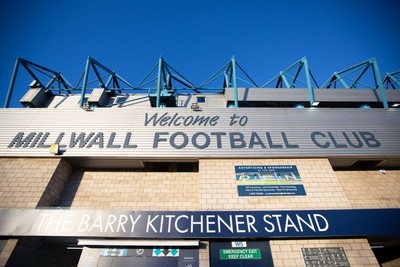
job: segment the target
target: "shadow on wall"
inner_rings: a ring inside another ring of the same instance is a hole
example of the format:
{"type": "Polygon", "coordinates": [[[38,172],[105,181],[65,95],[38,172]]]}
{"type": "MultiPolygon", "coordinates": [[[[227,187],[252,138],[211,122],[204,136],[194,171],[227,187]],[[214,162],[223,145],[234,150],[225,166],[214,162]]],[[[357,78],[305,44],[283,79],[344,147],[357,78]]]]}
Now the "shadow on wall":
{"type": "Polygon", "coordinates": [[[81,250],[67,250],[68,242],[65,238],[53,238],[31,237],[24,237],[19,239],[17,244],[7,262],[6,267],[13,267],[25,266],[34,267],[51,267],[55,266],[60,267],[70,267],[77,266],[81,254],[81,250]]]}
{"type": "Polygon", "coordinates": [[[61,194],[59,200],[55,206],[60,207],[71,207],[81,182],[84,175],[85,171],[81,169],[73,169],[71,173],[67,182],[65,185],[64,189],[61,194]]]}

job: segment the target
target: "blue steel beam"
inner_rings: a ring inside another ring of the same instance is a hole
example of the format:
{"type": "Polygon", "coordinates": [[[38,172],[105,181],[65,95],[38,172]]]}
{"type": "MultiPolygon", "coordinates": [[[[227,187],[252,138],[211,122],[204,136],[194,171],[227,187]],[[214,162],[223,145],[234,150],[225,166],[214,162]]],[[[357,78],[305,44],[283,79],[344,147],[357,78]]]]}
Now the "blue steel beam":
{"type": "Polygon", "coordinates": [[[312,106],[314,102],[314,95],[312,81],[318,88],[318,85],[313,76],[309,68],[307,59],[308,58],[304,57],[294,63],[284,70],[280,72],[268,81],[261,86],[263,88],[268,85],[277,80],[276,87],[279,88],[284,88],[283,85],[285,85],[285,88],[296,88],[296,82],[299,81],[303,83],[302,81],[298,79],[304,66],[304,71],[306,79],[306,85],[308,89],[310,106],[312,106]],[[294,76],[290,76],[289,73],[294,69],[296,70],[294,76]],[[288,78],[291,78],[291,82],[289,82],[288,78]]]}
{"type": "Polygon", "coordinates": [[[310,105],[313,106],[314,100],[314,94],[313,89],[311,83],[311,71],[309,69],[308,63],[305,57],[302,60],[302,61],[304,65],[306,75],[308,91],[309,93],[309,97],[310,105]]]}
{"type": "Polygon", "coordinates": [[[211,76],[204,82],[198,87],[202,88],[206,87],[205,86],[209,84],[216,79],[222,76],[223,74],[224,76],[223,70],[225,70],[231,63],[230,61],[222,67],[216,72],[211,76]]]}
{"type": "Polygon", "coordinates": [[[85,68],[83,78],[82,92],[81,93],[80,107],[82,107],[84,103],[86,91],[87,85],[87,81],[89,74],[90,61],[90,57],[88,57],[85,68]]]}
{"type": "Polygon", "coordinates": [[[161,103],[161,97],[168,95],[175,95],[177,90],[192,90],[199,93],[197,85],[196,86],[171,66],[160,56],[160,57],[156,65],[149,71],[136,88],[137,89],[147,89],[149,90],[148,94],[151,95],[151,91],[155,90],[155,106],[160,108],[163,103],[161,103]],[[183,88],[172,87],[173,80],[177,82],[181,85],[183,85],[183,88]],[[156,87],[145,88],[143,87],[155,81],[156,81],[156,87]],[[154,74],[157,68],[156,79],[150,79],[148,78],[154,74]]]}
{"type": "Polygon", "coordinates": [[[12,94],[16,79],[19,67],[19,62],[18,57],[15,63],[13,71],[9,86],[6,97],[5,101],[4,108],[8,108],[11,98],[12,94]]]}
{"type": "Polygon", "coordinates": [[[398,71],[397,71],[389,73],[386,74],[384,80],[383,78],[382,84],[386,84],[385,88],[388,89],[390,88],[388,87],[392,87],[392,89],[395,89],[400,88],[400,78],[395,76],[400,74],[400,70],[398,71]]]}
{"type": "Polygon", "coordinates": [[[136,87],[136,88],[141,89],[143,89],[143,85],[144,86],[152,82],[153,81],[157,80],[156,79],[149,81],[147,81],[148,77],[152,74],[154,70],[158,67],[159,63],[156,63],[154,66],[146,75],[142,80],[136,87]]]}
{"type": "Polygon", "coordinates": [[[292,82],[290,86],[290,88],[295,88],[296,81],[302,69],[303,65],[304,64],[300,64],[296,71],[296,72],[293,78],[292,82]]]}
{"type": "Polygon", "coordinates": [[[335,89],[338,81],[339,82],[347,89],[356,88],[356,87],[359,82],[359,81],[366,72],[370,66],[376,64],[376,60],[374,59],[370,59],[357,64],[345,69],[338,72],[334,72],[334,74],[329,78],[327,82],[326,82],[320,87],[325,88],[330,88],[333,84],[335,89]],[[359,70],[361,70],[361,73],[355,78],[348,77],[359,70]],[[346,83],[346,79],[352,82],[350,85],[346,83]]]}
{"type": "Polygon", "coordinates": [[[232,75],[233,79],[234,97],[234,107],[237,108],[238,108],[238,95],[237,84],[236,67],[236,62],[235,57],[232,57],[232,75]]]}
{"type": "Polygon", "coordinates": [[[11,100],[12,94],[18,74],[20,64],[40,86],[47,90],[50,90],[50,86],[56,81],[58,81],[59,90],[65,90],[69,93],[71,93],[71,89],[73,89],[71,85],[66,78],[61,75],[61,72],[57,72],[48,68],[47,68],[35,63],[19,57],[17,57],[14,67],[9,86],[4,104],[4,108],[8,108],[11,100]],[[46,76],[50,78],[50,81],[45,85],[39,78],[35,73],[35,71],[39,72],[46,76]],[[61,89],[61,83],[65,87],[61,89]]]}
{"type": "Polygon", "coordinates": [[[119,80],[130,87],[123,89],[136,89],[132,85],[114,71],[113,71],[98,61],[91,57],[88,57],[86,63],[84,72],[76,87],[78,88],[78,86],[82,79],[83,78],[82,88],[81,93],[80,107],[82,107],[84,103],[85,95],[89,84],[93,83],[88,81],[90,69],[92,69],[97,79],[92,82],[98,81],[101,88],[112,90],[121,89],[119,82],[119,80]],[[107,75],[101,76],[99,69],[103,70],[107,75]],[[112,81],[113,83],[113,88],[109,88],[112,81]],[[106,82],[102,79],[105,78],[108,77],[106,82]]]}
{"type": "Polygon", "coordinates": [[[31,75],[36,81],[37,78],[37,82],[46,89],[49,89],[49,87],[56,79],[59,83],[63,84],[65,89],[67,90],[72,89],[72,85],[61,75],[61,72],[57,72],[48,68],[47,68],[35,63],[22,58],[18,58],[18,59],[20,63],[31,75]],[[45,87],[44,85],[34,73],[31,69],[31,68],[45,75],[46,76],[51,77],[51,79],[47,85],[45,87]]]}
{"type": "Polygon", "coordinates": [[[159,59],[158,68],[157,85],[156,96],[157,94],[156,103],[156,107],[160,107],[160,102],[161,88],[162,70],[163,60],[161,56],[159,59]]]}
{"type": "Polygon", "coordinates": [[[199,89],[203,89],[206,90],[211,89],[205,87],[217,79],[223,76],[223,83],[222,88],[211,88],[214,89],[219,89],[223,90],[226,88],[234,88],[234,102],[233,107],[237,108],[239,104],[238,95],[238,81],[241,81],[258,89],[258,85],[254,81],[240,65],[239,65],[234,56],[233,56],[230,61],[221,68],[216,72],[209,78],[199,86],[199,89]],[[239,71],[249,80],[247,81],[237,76],[239,71]]]}
{"type": "Polygon", "coordinates": [[[245,82],[250,85],[255,86],[253,87],[258,88],[258,85],[256,83],[247,73],[240,65],[239,63],[235,61],[237,66],[244,74],[250,81],[250,83],[245,81],[245,80],[242,79],[238,77],[236,78],[239,79],[245,82]]]}
{"type": "Polygon", "coordinates": [[[356,88],[358,84],[362,84],[360,80],[366,73],[369,68],[372,68],[373,77],[375,85],[374,84],[373,89],[378,89],[380,93],[382,105],[386,109],[388,108],[388,104],[386,96],[381,78],[380,73],[376,59],[372,57],[372,59],[367,60],[350,67],[338,72],[335,72],[322,86],[322,88],[329,88],[333,85],[335,89],[338,81],[342,84],[345,89],[349,89],[356,88]],[[358,71],[361,71],[354,79],[349,76],[358,71]],[[351,84],[350,85],[346,83],[345,79],[350,80],[351,84]]]}
{"type": "Polygon", "coordinates": [[[378,88],[380,92],[382,102],[385,109],[388,109],[389,107],[386,96],[383,86],[377,61],[374,58],[373,61],[371,63],[373,67],[374,76],[375,80],[375,83],[377,83],[378,88]]]}
{"type": "Polygon", "coordinates": [[[285,85],[287,88],[291,88],[291,86],[290,86],[288,81],[284,73],[282,71],[281,74],[282,80],[285,85]]]}

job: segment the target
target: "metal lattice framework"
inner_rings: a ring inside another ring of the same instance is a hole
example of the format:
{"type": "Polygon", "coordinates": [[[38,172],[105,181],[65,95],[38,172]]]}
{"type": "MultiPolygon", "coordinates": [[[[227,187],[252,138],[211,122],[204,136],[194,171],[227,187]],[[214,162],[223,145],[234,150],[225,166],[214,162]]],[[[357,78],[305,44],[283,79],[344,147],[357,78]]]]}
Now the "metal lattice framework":
{"type": "Polygon", "coordinates": [[[299,84],[305,85],[308,89],[310,106],[312,106],[314,102],[314,97],[313,88],[317,88],[319,87],[316,81],[309,68],[308,62],[306,57],[302,58],[284,70],[279,72],[279,73],[260,87],[264,88],[271,83],[276,82],[275,88],[296,88],[296,84],[301,83],[299,84]],[[303,70],[306,81],[300,80],[299,78],[302,70],[303,70]]]}
{"type": "Polygon", "coordinates": [[[140,90],[147,89],[152,106],[158,107],[169,106],[173,106],[177,103],[173,102],[177,95],[177,91],[182,90],[191,90],[197,93],[200,93],[195,85],[186,78],[172,67],[160,56],[159,60],[156,64],[147,74],[144,78],[134,89],[140,90]],[[145,87],[151,84],[155,84],[155,87],[145,87]],[[173,86],[174,81],[178,83],[178,86],[173,86]],[[162,104],[162,98],[165,101],[162,104]]]}
{"type": "Polygon", "coordinates": [[[222,89],[229,88],[234,88],[234,103],[232,107],[238,107],[238,80],[244,82],[244,83],[253,87],[258,88],[258,86],[253,80],[246,72],[237,62],[234,56],[233,56],[230,61],[221,68],[203,83],[200,86],[201,89],[219,89],[217,88],[207,88],[208,85],[217,79],[223,77],[223,82],[222,89]],[[238,72],[241,72],[248,80],[238,77],[238,72]]]}
{"type": "Polygon", "coordinates": [[[388,108],[388,104],[384,90],[383,84],[381,78],[380,73],[376,59],[373,58],[355,65],[338,72],[335,72],[322,87],[325,88],[329,88],[333,85],[334,89],[340,83],[344,88],[349,89],[357,88],[360,83],[364,88],[377,89],[379,90],[381,95],[382,101],[384,108],[388,108]],[[372,69],[373,79],[374,85],[371,86],[361,82],[361,78],[364,76],[369,69],[372,69]]]}
{"type": "MultiPolygon", "coordinates": [[[[95,59],[88,57],[85,68],[76,85],[72,86],[61,73],[42,66],[22,58],[17,58],[13,71],[4,106],[8,109],[20,65],[26,70],[33,80],[30,87],[39,87],[45,90],[46,94],[53,96],[53,92],[72,94],[78,91],[81,95],[80,106],[83,106],[87,92],[95,88],[103,88],[111,96],[122,92],[140,93],[147,92],[147,96],[139,98],[149,98],[153,107],[175,106],[174,102],[179,93],[208,93],[215,90],[220,91],[230,88],[234,88],[234,103],[231,107],[238,107],[238,82],[248,86],[259,88],[257,84],[237,62],[234,57],[227,63],[199,86],[197,86],[173,68],[161,56],[155,65],[135,87],[131,83],[95,59]],[[212,83],[222,77],[222,86],[210,87],[212,83]]],[[[379,90],[384,108],[389,108],[384,89],[400,89],[400,71],[388,73],[382,81],[376,59],[371,59],[360,63],[333,74],[326,83],[319,87],[310,70],[307,58],[304,57],[276,75],[261,86],[262,89],[271,84],[275,83],[275,88],[303,88],[308,87],[310,107],[315,101],[313,89],[317,88],[339,88],[353,89],[360,85],[366,88],[379,90]],[[368,70],[372,70],[373,86],[361,82],[362,78],[367,74],[368,70]]],[[[135,101],[135,99],[127,101],[135,101]]]]}
{"type": "Polygon", "coordinates": [[[131,89],[135,88],[128,82],[114,71],[111,70],[96,60],[90,57],[87,58],[85,69],[78,82],[75,88],[78,90],[81,90],[81,95],[80,106],[82,107],[84,103],[85,99],[85,95],[89,85],[94,84],[92,83],[98,82],[98,86],[101,88],[107,89],[107,93],[111,95],[115,95],[115,90],[118,90],[121,94],[122,90],[131,89]],[[92,70],[96,77],[93,81],[89,81],[90,70],[92,70]],[[120,84],[125,84],[125,86],[121,88],[120,84]],[[102,72],[106,73],[103,75],[100,73],[102,72]]]}
{"type": "Polygon", "coordinates": [[[60,92],[65,90],[67,93],[71,94],[74,88],[61,73],[42,66],[22,58],[18,57],[16,60],[13,71],[8,91],[7,93],[4,107],[7,108],[9,105],[17,76],[20,65],[29,73],[33,80],[31,84],[32,87],[40,87],[44,89],[47,94],[52,94],[52,91],[56,91],[60,92]],[[49,79],[48,83],[43,79],[49,79]],[[54,86],[58,87],[55,90],[54,86]]]}
{"type": "Polygon", "coordinates": [[[400,87],[400,69],[399,71],[391,72],[392,73],[387,73],[382,82],[384,85],[386,89],[399,89],[400,87]]]}

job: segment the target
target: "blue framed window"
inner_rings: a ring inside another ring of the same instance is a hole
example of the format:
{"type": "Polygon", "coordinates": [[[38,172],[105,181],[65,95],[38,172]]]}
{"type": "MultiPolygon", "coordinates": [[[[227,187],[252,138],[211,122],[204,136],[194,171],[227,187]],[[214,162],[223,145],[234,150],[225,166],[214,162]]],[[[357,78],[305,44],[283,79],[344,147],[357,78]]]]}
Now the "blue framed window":
{"type": "Polygon", "coordinates": [[[197,103],[205,103],[206,101],[206,97],[204,96],[198,96],[197,99],[197,103]]]}

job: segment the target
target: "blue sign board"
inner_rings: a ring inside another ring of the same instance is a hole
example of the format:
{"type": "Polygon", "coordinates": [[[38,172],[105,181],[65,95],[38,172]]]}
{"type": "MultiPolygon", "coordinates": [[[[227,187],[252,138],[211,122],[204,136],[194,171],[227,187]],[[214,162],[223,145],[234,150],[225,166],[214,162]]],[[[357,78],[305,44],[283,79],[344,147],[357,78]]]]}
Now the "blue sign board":
{"type": "Polygon", "coordinates": [[[61,236],[84,237],[145,238],[240,238],[311,237],[366,236],[389,235],[400,236],[400,209],[374,209],[340,210],[246,211],[122,211],[88,210],[10,209],[0,209],[0,236],[61,236]]]}
{"type": "Polygon", "coordinates": [[[235,166],[236,180],[239,196],[302,196],[306,195],[301,178],[295,165],[268,165],[264,166],[235,166]]]}

